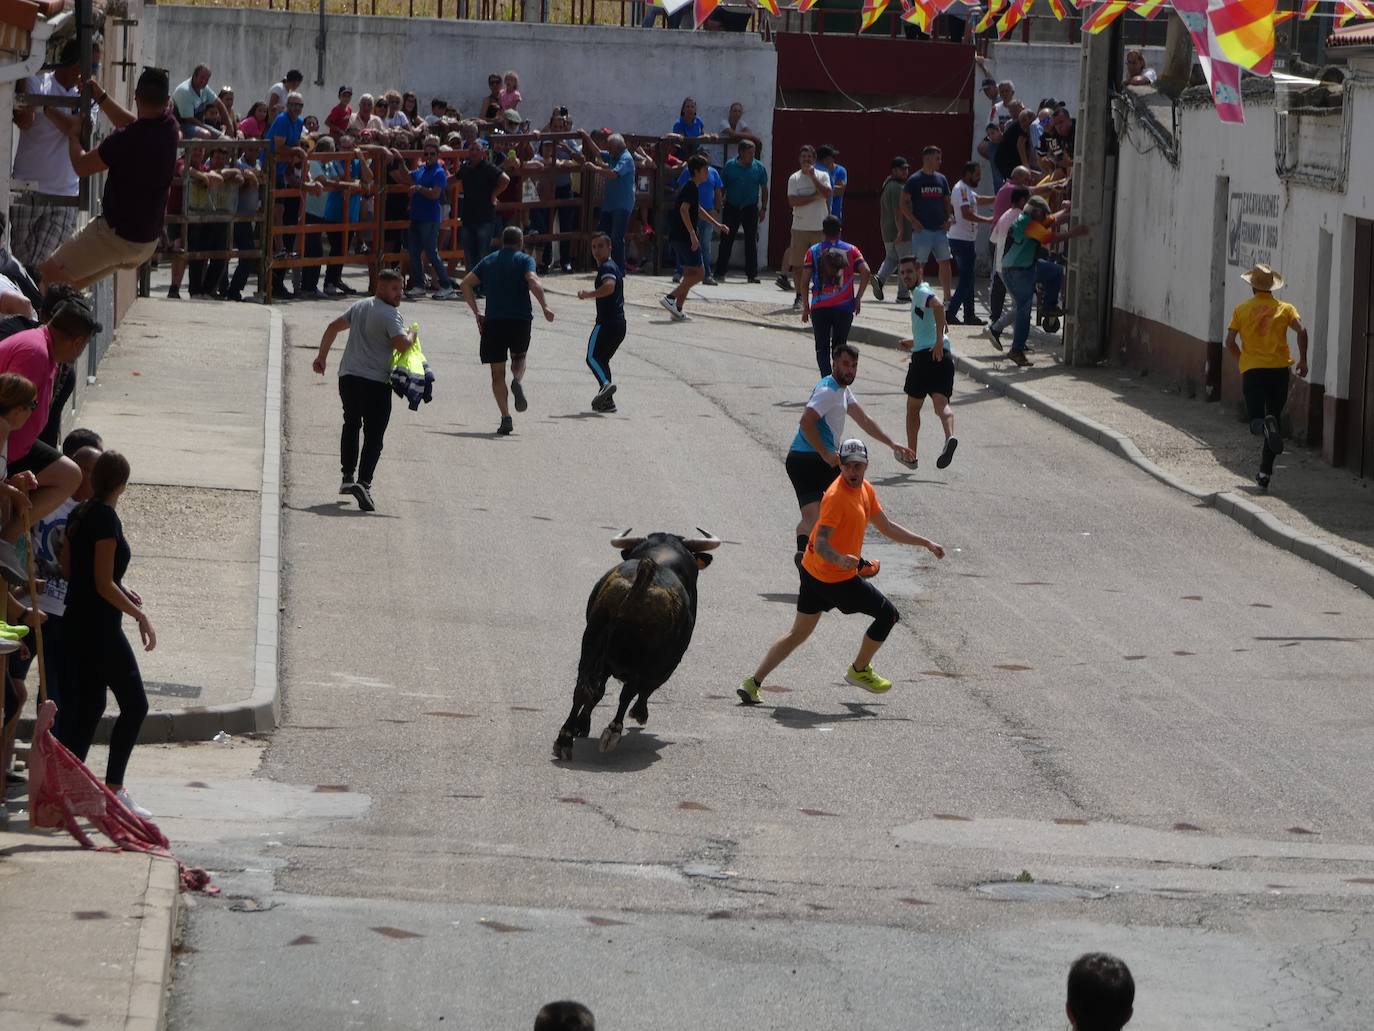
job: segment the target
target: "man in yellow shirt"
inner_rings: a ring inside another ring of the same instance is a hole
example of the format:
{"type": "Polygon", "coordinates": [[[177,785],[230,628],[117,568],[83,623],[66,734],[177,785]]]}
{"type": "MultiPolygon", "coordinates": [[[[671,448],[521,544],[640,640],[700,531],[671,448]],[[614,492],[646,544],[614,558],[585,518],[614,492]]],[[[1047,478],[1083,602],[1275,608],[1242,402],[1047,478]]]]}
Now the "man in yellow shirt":
{"type": "Polygon", "coordinates": [[[856,438],[843,441],[838,450],[841,472],[822,498],[820,513],[803,556],[796,617],[792,629],[772,646],[753,675],[744,678],[737,692],[744,704],[759,704],[762,681],[812,634],[823,612],[836,608],[845,614],[862,613],[874,618],[845,677],[848,682],[877,695],[890,689],[893,682],[874,673],[870,662],[900,617],[896,608],[868,579],[878,571],[878,564],[859,557],[869,523],[895,542],[927,548],[938,558],[943,558],[943,548],[888,519],[871,484],[864,479],[869,460],[866,445],[856,438]]]}
{"type": "Polygon", "coordinates": [[[1242,380],[1242,388],[1252,434],[1264,436],[1261,465],[1256,481],[1261,491],[1268,490],[1275,457],[1285,450],[1279,422],[1289,391],[1289,366],[1293,364],[1287,340],[1289,328],[1296,332],[1299,356],[1295,371],[1300,378],[1307,375],[1308,334],[1295,307],[1274,297],[1272,292],[1284,286],[1283,277],[1266,265],[1259,263],[1241,276],[1253,289],[1254,297],[1235,308],[1229,326],[1224,347],[1238,359],[1242,380]]]}

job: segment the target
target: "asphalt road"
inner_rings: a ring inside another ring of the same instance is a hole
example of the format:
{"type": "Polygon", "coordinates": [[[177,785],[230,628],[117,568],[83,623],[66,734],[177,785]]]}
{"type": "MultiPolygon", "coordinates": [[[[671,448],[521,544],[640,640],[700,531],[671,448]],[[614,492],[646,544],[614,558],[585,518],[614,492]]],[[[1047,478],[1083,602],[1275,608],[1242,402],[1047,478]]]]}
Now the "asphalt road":
{"type": "MultiPolygon", "coordinates": [[[[582,362],[592,306],[557,296],[557,323],[535,322],[527,413],[502,440],[465,307],[409,305],[438,378],[435,402],[414,414],[396,405],[369,517],[337,498],[338,392],[308,369],[321,327],[340,305],[289,306],[284,722],[266,752],[262,777],[319,799],[348,792],[351,815],[206,836],[189,857],[218,869],[228,897],[195,908],[174,993],[173,1028],[528,1027],[540,1002],[571,995],[591,1005],[604,1028],[1044,1028],[1062,1024],[1063,974],[1078,953],[1105,948],[1126,958],[1138,982],[1135,1028],[1367,1027],[1374,933],[1374,829],[1367,774],[1374,740],[1374,601],[1045,420],[961,378],[954,400],[961,446],[952,468],[937,472],[933,420],[914,474],[877,447],[870,475],[889,515],[946,546],[946,560],[876,539],[867,546],[904,618],[874,664],[898,685],[877,699],[841,682],[866,621],[834,614],[772,679],[764,707],[741,709],[733,688],[792,619],[795,504],[781,462],[816,374],[808,337],[705,318],[674,326],[662,311],[631,309],[629,339],[615,360],[619,414],[591,415],[592,378],[582,362]],[[594,737],[611,717],[605,701],[571,765],[551,761],[550,745],[570,705],[587,591],[617,557],[607,540],[623,528],[688,532],[699,525],[727,540],[701,578],[697,635],[680,669],[613,754],[598,754],[594,737]]],[[[902,427],[904,364],[895,352],[867,349],[855,392],[890,433],[902,427]]]]}

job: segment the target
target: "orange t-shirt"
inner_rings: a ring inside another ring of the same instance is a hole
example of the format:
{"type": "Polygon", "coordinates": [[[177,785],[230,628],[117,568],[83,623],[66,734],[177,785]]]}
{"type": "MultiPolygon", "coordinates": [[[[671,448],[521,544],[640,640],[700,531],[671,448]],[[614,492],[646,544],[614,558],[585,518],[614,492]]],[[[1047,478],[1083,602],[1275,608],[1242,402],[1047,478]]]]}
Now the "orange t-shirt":
{"type": "Polygon", "coordinates": [[[822,526],[831,526],[830,545],[839,554],[860,555],[868,523],[874,514],[883,511],[872,486],[866,479],[859,488],[850,488],[840,476],[829,487],[822,498],[820,514],[807,546],[802,563],[807,572],[816,579],[828,583],[837,583],[859,575],[856,570],[843,568],[826,560],[814,549],[817,536],[822,526]]]}

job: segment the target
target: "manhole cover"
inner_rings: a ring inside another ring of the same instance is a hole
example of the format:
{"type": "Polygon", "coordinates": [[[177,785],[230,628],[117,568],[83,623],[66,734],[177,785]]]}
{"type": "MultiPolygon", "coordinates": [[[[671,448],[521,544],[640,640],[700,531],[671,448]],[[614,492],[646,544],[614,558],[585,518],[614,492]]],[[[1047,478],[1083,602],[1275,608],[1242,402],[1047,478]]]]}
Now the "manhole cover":
{"type": "Polygon", "coordinates": [[[1105,898],[1105,894],[1071,886],[1047,883],[1023,882],[993,882],[976,886],[976,891],[997,899],[1019,901],[1068,901],[1105,898]]]}

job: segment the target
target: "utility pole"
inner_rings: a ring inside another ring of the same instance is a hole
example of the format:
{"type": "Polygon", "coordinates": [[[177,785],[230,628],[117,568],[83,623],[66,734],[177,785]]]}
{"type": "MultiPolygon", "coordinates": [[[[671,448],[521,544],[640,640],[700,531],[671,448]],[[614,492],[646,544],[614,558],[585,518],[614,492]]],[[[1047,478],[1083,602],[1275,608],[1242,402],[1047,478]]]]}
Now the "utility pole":
{"type": "Polygon", "coordinates": [[[320,0],[319,7],[319,24],[316,44],[317,50],[317,72],[315,82],[316,86],[324,86],[326,82],[325,75],[325,62],[327,35],[326,12],[327,5],[324,0],[320,0]]]}
{"type": "Polygon", "coordinates": [[[1105,338],[1109,323],[1118,148],[1117,136],[1113,122],[1111,96],[1121,86],[1124,52],[1122,19],[1118,19],[1102,33],[1083,35],[1073,190],[1072,224],[1090,225],[1092,232],[1070,244],[1067,286],[1069,301],[1065,331],[1064,364],[1078,366],[1095,365],[1105,353],[1105,338]]]}

